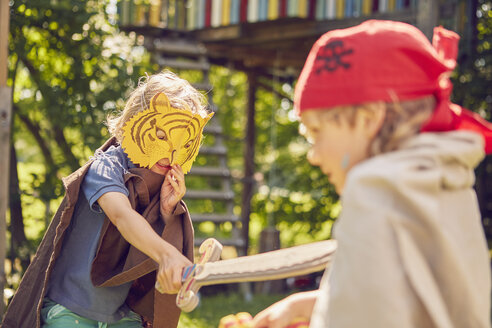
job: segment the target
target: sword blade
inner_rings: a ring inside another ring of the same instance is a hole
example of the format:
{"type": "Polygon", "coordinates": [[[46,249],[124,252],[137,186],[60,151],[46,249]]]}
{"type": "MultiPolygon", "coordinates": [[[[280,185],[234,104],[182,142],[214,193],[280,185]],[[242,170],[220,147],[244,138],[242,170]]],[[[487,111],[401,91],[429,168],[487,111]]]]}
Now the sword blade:
{"type": "Polygon", "coordinates": [[[206,263],[197,265],[194,276],[194,283],[201,286],[229,283],[252,281],[259,281],[281,279],[306,274],[323,270],[329,264],[336,249],[336,241],[332,240],[318,242],[272,251],[250,256],[245,256],[232,259],[206,263]]]}
{"type": "Polygon", "coordinates": [[[222,247],[215,239],[207,239],[200,247],[201,258],[198,263],[183,269],[183,283],[176,299],[177,306],[186,312],[192,311],[198,304],[199,300],[197,294],[200,286],[228,283],[271,280],[279,279],[301,275],[323,270],[328,266],[337,247],[336,240],[330,240],[312,243],[259,254],[214,262],[219,258],[222,247]]]}

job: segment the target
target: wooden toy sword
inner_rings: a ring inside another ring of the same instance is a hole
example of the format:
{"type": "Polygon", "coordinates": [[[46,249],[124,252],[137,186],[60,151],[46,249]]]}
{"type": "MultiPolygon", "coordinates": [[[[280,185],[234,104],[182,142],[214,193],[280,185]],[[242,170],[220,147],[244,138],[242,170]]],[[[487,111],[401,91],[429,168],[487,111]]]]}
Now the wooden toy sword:
{"type": "Polygon", "coordinates": [[[201,286],[251,281],[259,281],[281,279],[310,273],[323,270],[330,262],[337,246],[336,241],[332,240],[322,241],[253,255],[218,261],[223,246],[216,240],[211,238],[204,241],[200,247],[201,258],[197,263],[186,268],[183,272],[183,283],[176,300],[177,306],[186,312],[192,311],[198,304],[197,292],[201,286]]]}

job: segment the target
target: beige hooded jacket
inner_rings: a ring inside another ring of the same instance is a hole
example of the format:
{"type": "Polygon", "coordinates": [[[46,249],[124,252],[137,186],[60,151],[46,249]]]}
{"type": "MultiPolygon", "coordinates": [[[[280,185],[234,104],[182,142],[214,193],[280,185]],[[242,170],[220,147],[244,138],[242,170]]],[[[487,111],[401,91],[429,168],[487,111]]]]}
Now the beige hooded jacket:
{"type": "Polygon", "coordinates": [[[402,328],[451,327],[474,328],[490,327],[490,301],[491,291],[490,260],[487,245],[482,229],[476,194],[472,188],[474,183],[474,169],[484,156],[482,139],[479,135],[469,132],[450,132],[446,133],[423,133],[406,142],[399,150],[374,157],[354,167],[348,175],[342,198],[342,213],[335,225],[334,235],[338,242],[338,249],[329,273],[325,274],[311,322],[311,328],[397,327],[402,328]]]}

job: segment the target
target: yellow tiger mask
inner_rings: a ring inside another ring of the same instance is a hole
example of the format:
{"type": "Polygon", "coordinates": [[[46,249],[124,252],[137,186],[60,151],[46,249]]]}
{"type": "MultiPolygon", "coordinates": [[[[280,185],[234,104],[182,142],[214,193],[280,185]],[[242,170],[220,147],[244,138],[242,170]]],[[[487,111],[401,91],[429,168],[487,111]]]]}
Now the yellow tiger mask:
{"type": "Polygon", "coordinates": [[[203,129],[205,125],[212,117],[213,113],[208,114],[205,118],[188,110],[177,109],[170,106],[170,103],[166,95],[162,93],[157,93],[151,100],[149,108],[135,115],[127,122],[123,128],[123,135],[122,146],[132,162],[142,167],[150,168],[156,164],[160,159],[166,158],[170,160],[170,165],[179,164],[185,174],[188,173],[198,153],[202,138],[203,129]]]}

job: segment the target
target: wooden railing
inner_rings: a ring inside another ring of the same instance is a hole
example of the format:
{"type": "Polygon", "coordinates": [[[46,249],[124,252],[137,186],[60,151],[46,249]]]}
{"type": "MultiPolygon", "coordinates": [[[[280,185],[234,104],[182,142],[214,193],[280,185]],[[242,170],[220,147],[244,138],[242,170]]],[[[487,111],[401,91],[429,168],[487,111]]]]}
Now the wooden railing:
{"type": "Polygon", "coordinates": [[[245,23],[252,23],[271,20],[295,18],[325,20],[369,16],[379,13],[390,13],[415,8],[417,0],[119,0],[118,5],[119,25],[124,26],[147,26],[185,31],[245,23]]]}

